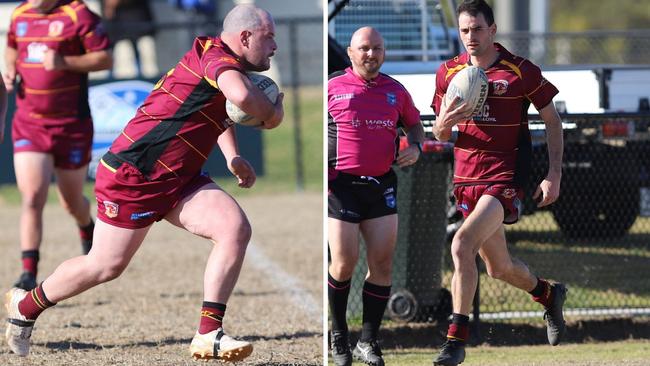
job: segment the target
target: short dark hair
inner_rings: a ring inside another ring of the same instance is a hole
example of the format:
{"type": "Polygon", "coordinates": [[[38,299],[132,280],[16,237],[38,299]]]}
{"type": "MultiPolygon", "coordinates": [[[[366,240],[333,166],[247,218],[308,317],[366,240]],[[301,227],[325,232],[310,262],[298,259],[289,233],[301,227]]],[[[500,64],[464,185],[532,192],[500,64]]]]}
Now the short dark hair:
{"type": "Polygon", "coordinates": [[[487,22],[488,26],[494,25],[494,17],[492,9],[484,0],[465,0],[458,6],[457,11],[457,18],[462,13],[466,12],[472,16],[476,17],[480,12],[484,17],[487,22]]]}

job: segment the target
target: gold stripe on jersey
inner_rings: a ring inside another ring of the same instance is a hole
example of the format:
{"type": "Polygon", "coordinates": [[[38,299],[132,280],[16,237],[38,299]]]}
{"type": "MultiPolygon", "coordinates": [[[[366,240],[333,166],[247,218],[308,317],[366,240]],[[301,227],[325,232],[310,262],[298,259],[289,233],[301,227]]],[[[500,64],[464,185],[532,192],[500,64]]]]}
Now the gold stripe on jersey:
{"type": "Polygon", "coordinates": [[[30,94],[43,95],[60,93],[80,89],[80,85],[76,85],[68,87],[53,89],[40,89],[24,88],[25,92],[29,93],[30,94]]]}
{"type": "Polygon", "coordinates": [[[71,18],[72,21],[75,25],[78,21],[78,17],[76,11],[69,5],[65,5],[60,8],[67,16],[71,18]]]}
{"type": "Polygon", "coordinates": [[[201,79],[201,76],[199,75],[188,67],[188,66],[181,62],[178,63],[182,66],[193,75],[199,79],[201,79]]]}
{"type": "Polygon", "coordinates": [[[170,168],[159,159],[155,160],[170,172],[174,174],[177,178],[178,176],[178,174],[170,168]]]}
{"type": "MultiPolygon", "coordinates": [[[[11,19],[12,21],[17,17],[24,13],[26,11],[31,9],[32,7],[30,3],[25,3],[25,4],[16,8],[12,14],[11,19]]],[[[29,14],[24,14],[27,15],[29,14]]]]}
{"type": "Polygon", "coordinates": [[[176,138],[177,137],[184,142],[197,153],[205,160],[207,160],[207,157],[200,151],[195,147],[188,141],[178,134],[176,134],[176,138]]]}
{"type": "Polygon", "coordinates": [[[488,97],[486,98],[493,99],[522,99],[525,97],[520,95],[518,96],[496,96],[488,95],[488,97]]]}
{"type": "Polygon", "coordinates": [[[543,80],[537,88],[536,88],[525,96],[529,97],[527,98],[530,99],[529,96],[535,93],[543,86],[547,84],[547,83],[543,82],[546,80],[543,80]]]}
{"type": "MultiPolygon", "coordinates": [[[[462,65],[458,65],[450,69],[448,67],[447,72],[445,77],[445,81],[446,80],[453,74],[469,66],[466,64],[460,64],[462,65]]],[[[447,67],[446,63],[445,66],[446,67],[447,67]]]]}
{"type": "Polygon", "coordinates": [[[106,168],[113,173],[115,173],[118,171],[106,163],[103,159],[100,159],[100,163],[106,168]]]}
{"type": "Polygon", "coordinates": [[[512,124],[492,124],[482,123],[473,121],[470,121],[466,122],[461,122],[456,125],[461,126],[466,126],[473,125],[481,127],[517,127],[521,125],[520,123],[512,124]]]}
{"type": "Polygon", "coordinates": [[[471,177],[467,177],[461,176],[454,174],[454,177],[457,178],[469,180],[490,180],[497,179],[495,178],[503,175],[508,176],[512,176],[512,172],[504,172],[495,175],[487,176],[471,177]]]}
{"type": "MultiPolygon", "coordinates": [[[[467,153],[484,152],[493,153],[497,153],[500,154],[505,153],[502,151],[496,151],[481,149],[472,149],[474,150],[464,149],[459,147],[455,147],[453,148],[467,153]]],[[[513,149],[516,151],[519,149],[517,148],[513,149]]]]}
{"type": "Polygon", "coordinates": [[[135,141],[123,131],[120,133],[132,143],[136,142],[135,141]]]}
{"type": "Polygon", "coordinates": [[[41,37],[15,37],[16,42],[41,42],[52,41],[56,41],[61,42],[59,41],[63,41],[66,39],[63,37],[54,37],[45,36],[41,37]]]}
{"type": "Polygon", "coordinates": [[[42,68],[44,67],[42,63],[36,64],[31,63],[27,63],[17,62],[21,67],[26,68],[42,68]]]}
{"type": "Polygon", "coordinates": [[[45,114],[30,112],[29,115],[30,117],[35,118],[41,119],[42,118],[51,118],[70,117],[78,115],[75,113],[66,112],[52,113],[45,114]]]}
{"type": "Polygon", "coordinates": [[[161,86],[160,89],[164,91],[169,95],[175,99],[182,105],[185,102],[179,98],[172,93],[166,89],[164,88],[166,87],[161,86]]]}
{"type": "Polygon", "coordinates": [[[518,76],[521,79],[523,79],[522,74],[520,68],[512,63],[505,60],[501,60],[500,63],[501,64],[506,66],[513,70],[518,76]]]}

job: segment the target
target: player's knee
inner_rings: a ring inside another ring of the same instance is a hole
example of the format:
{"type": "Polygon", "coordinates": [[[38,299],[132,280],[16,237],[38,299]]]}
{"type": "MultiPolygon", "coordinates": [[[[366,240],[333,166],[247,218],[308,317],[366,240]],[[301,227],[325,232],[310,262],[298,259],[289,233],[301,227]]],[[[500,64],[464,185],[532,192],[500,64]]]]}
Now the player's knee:
{"type": "Polygon", "coordinates": [[[486,267],[487,274],[492,278],[499,280],[505,280],[508,276],[508,275],[512,270],[512,266],[504,264],[487,264],[486,267]]]}
{"type": "Polygon", "coordinates": [[[392,255],[387,255],[373,260],[368,263],[370,273],[371,272],[380,275],[389,275],[392,271],[392,255]]]}
{"type": "Polygon", "coordinates": [[[111,281],[119,277],[124,271],[128,265],[128,261],[118,261],[111,263],[107,263],[102,266],[99,275],[99,282],[106,282],[111,281]]]}
{"type": "Polygon", "coordinates": [[[23,193],[21,197],[22,203],[23,208],[31,210],[42,210],[44,207],[48,196],[41,195],[35,192],[33,193],[23,193]]]}
{"type": "Polygon", "coordinates": [[[469,262],[473,263],[476,255],[471,249],[468,245],[464,245],[461,241],[456,241],[455,238],[452,243],[451,250],[451,254],[455,264],[457,265],[462,264],[469,263],[469,262]]]}
{"type": "Polygon", "coordinates": [[[348,260],[343,260],[341,261],[332,261],[329,268],[329,271],[332,276],[339,279],[348,279],[352,277],[356,263],[356,261],[348,260]]]}

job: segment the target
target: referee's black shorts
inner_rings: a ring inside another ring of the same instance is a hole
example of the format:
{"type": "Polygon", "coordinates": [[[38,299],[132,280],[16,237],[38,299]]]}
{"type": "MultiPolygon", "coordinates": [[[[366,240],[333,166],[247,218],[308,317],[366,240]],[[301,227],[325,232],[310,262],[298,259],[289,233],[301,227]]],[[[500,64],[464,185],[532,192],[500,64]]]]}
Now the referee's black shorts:
{"type": "Polygon", "coordinates": [[[328,181],[328,217],[351,223],[358,223],[362,221],[397,213],[397,177],[392,169],[387,173],[379,177],[359,176],[338,172],[335,178],[328,181]]]}

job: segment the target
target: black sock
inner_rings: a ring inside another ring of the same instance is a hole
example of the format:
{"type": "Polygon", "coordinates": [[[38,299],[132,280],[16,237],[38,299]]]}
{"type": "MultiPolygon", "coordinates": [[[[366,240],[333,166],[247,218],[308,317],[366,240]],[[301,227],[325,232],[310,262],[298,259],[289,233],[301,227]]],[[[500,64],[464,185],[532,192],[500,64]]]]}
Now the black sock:
{"type": "Polygon", "coordinates": [[[538,277],[537,279],[537,283],[534,289],[529,292],[533,297],[540,297],[544,294],[546,287],[545,281],[541,281],[538,277]]]}
{"type": "Polygon", "coordinates": [[[452,322],[449,326],[447,337],[448,339],[463,343],[463,344],[467,342],[469,338],[469,316],[457,313],[452,313],[452,322]]]}
{"type": "Polygon", "coordinates": [[[348,329],[346,320],[346,316],[348,297],[350,290],[351,279],[343,281],[337,281],[328,272],[328,299],[332,322],[332,332],[343,332],[347,333],[348,329]]]}
{"type": "Polygon", "coordinates": [[[372,340],[377,340],[379,329],[388,300],[390,296],[391,286],[381,286],[370,283],[366,281],[364,284],[362,297],[363,307],[363,318],[362,331],[360,341],[365,342],[369,342],[372,340]]]}

